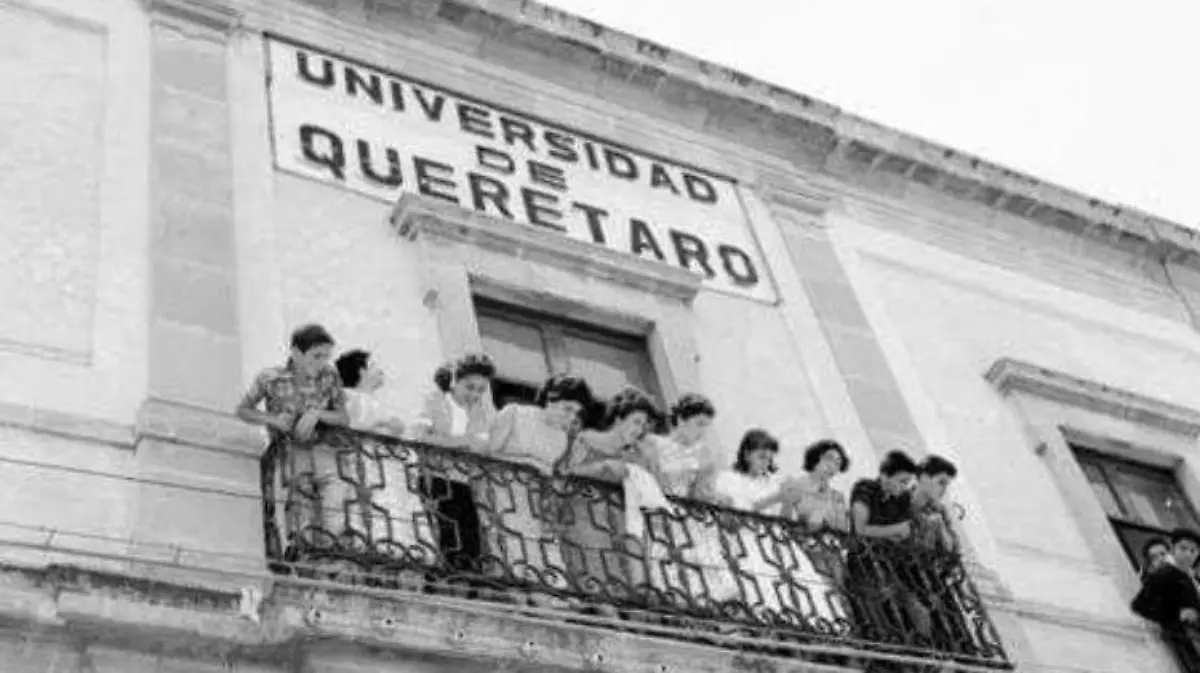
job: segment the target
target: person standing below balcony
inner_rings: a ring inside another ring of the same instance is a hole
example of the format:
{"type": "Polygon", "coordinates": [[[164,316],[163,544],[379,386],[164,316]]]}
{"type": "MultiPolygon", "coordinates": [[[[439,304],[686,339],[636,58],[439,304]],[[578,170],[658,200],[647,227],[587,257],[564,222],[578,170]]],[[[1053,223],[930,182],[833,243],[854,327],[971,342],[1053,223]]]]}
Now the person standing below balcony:
{"type": "Polygon", "coordinates": [[[325,327],[315,324],[298,327],[291,335],[289,357],[285,364],[263,370],[255,379],[235,411],[242,421],[267,425],[273,442],[266,458],[279,471],[272,488],[279,487],[284,491],[287,504],[283,521],[276,515],[274,503],[268,504],[268,516],[274,519],[288,539],[286,545],[298,541],[304,546],[328,546],[330,538],[342,536],[344,513],[337,507],[343,488],[339,482],[337,463],[343,441],[321,431],[327,427],[347,425],[346,398],[338,372],[329,364],[334,340],[325,327]]]}
{"type": "Polygon", "coordinates": [[[511,573],[520,583],[537,588],[568,589],[563,576],[566,568],[557,538],[558,506],[552,476],[555,464],[567,451],[571,431],[583,413],[595,404],[589,385],[582,378],[565,375],[556,375],[549,378],[538,391],[534,405],[509,404],[496,416],[483,454],[511,463],[507,466],[486,466],[484,477],[476,484],[476,496],[485,511],[489,562],[495,566],[490,574],[511,573]]]}
{"type": "MultiPolygon", "coordinates": [[[[433,379],[437,388],[426,396],[420,417],[413,423],[410,432],[413,439],[440,447],[462,450],[482,450],[487,443],[489,430],[495,419],[495,410],[491,394],[491,383],[497,371],[491,357],[481,353],[470,353],[436,369],[433,379]]],[[[425,464],[428,470],[421,482],[422,492],[435,516],[439,549],[446,570],[451,573],[453,582],[468,579],[482,572],[481,564],[483,543],[477,502],[469,474],[474,472],[476,466],[455,454],[429,450],[425,464]]]]}
{"type": "Polygon", "coordinates": [[[568,476],[589,478],[626,486],[625,500],[630,509],[620,508],[614,492],[601,491],[589,498],[584,490],[572,499],[573,523],[565,536],[568,549],[568,561],[573,577],[583,591],[603,599],[631,599],[640,593],[645,559],[641,542],[643,530],[642,505],[654,507],[667,505],[662,491],[660,470],[656,458],[647,453],[644,440],[652,424],[662,417],[652,401],[642,390],[626,386],[606,404],[603,430],[584,430],[577,435],[557,468],[560,473],[568,476]]]}

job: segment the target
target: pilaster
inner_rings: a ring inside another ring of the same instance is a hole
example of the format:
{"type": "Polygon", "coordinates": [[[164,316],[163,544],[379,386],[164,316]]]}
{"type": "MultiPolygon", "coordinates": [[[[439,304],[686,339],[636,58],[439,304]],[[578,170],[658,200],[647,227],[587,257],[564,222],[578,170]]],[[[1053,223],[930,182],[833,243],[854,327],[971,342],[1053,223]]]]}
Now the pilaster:
{"type": "MultiPolygon", "coordinates": [[[[234,419],[231,412],[243,387],[234,215],[229,72],[229,39],[241,18],[231,2],[217,1],[144,0],[151,29],[151,292],[148,396],[139,413],[135,451],[139,493],[131,545],[133,557],[169,563],[187,557],[208,567],[238,569],[263,567],[257,461],[262,447],[261,434],[234,419]]],[[[146,574],[158,576],[171,573],[157,565],[140,568],[146,574]]]]}

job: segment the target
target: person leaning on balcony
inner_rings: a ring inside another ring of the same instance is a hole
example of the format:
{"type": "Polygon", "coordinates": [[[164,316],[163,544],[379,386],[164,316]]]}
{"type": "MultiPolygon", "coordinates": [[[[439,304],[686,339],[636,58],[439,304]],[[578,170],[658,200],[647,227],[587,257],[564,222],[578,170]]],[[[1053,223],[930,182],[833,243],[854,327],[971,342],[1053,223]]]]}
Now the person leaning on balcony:
{"type": "Polygon", "coordinates": [[[289,357],[284,365],[268,368],[258,374],[237,407],[237,416],[246,422],[264,424],[269,428],[272,438],[272,451],[279,470],[279,479],[287,499],[285,530],[288,535],[298,534],[306,543],[342,534],[341,514],[334,505],[345,485],[339,484],[337,464],[338,440],[334,437],[322,438],[319,433],[321,426],[346,426],[349,420],[345,407],[346,397],[339,375],[329,364],[334,340],[324,327],[313,323],[297,328],[291,335],[289,357]]]}
{"type": "Polygon", "coordinates": [[[354,349],[343,354],[336,360],[336,368],[345,388],[347,414],[350,428],[365,431],[391,435],[399,437],[405,433],[405,425],[398,415],[387,410],[376,395],[385,383],[385,376],[372,354],[364,350],[354,349]]]}
{"type": "MultiPolygon", "coordinates": [[[[511,572],[532,589],[543,588],[565,589],[558,573],[546,571],[566,568],[556,537],[559,515],[552,475],[556,463],[567,451],[571,431],[583,412],[595,404],[590,388],[584,379],[566,375],[556,375],[549,378],[538,391],[534,405],[508,404],[495,418],[484,454],[516,464],[512,469],[488,468],[485,477],[476,481],[476,498],[485,512],[484,523],[487,533],[489,562],[497,565],[496,572],[511,572]]],[[[541,599],[536,593],[528,598],[535,603],[541,599]]]]}
{"type": "Polygon", "coordinates": [[[643,530],[643,507],[656,508],[668,506],[662,490],[659,466],[655,457],[646,452],[645,438],[650,428],[662,417],[652,401],[642,390],[627,386],[611,398],[606,406],[602,430],[583,430],[574,439],[556,469],[563,475],[596,479],[624,486],[627,509],[622,512],[613,508],[605,496],[589,498],[584,496],[572,497],[573,523],[565,532],[568,566],[575,580],[588,588],[619,587],[631,593],[636,592],[643,579],[643,548],[641,541],[643,530]],[[623,560],[618,569],[605,562],[607,550],[618,550],[623,560]]]}
{"type": "Polygon", "coordinates": [[[951,649],[974,642],[973,628],[964,621],[951,596],[954,591],[953,557],[960,547],[954,524],[956,520],[945,503],[946,494],[959,469],[949,460],[939,455],[929,455],[918,465],[916,485],[912,498],[912,562],[895,566],[905,590],[905,606],[918,632],[929,638],[934,638],[933,644],[940,649],[951,649]],[[941,628],[934,629],[934,617],[941,628]]]}
{"type": "Polygon", "coordinates": [[[666,436],[646,434],[644,451],[649,455],[656,456],[661,475],[663,490],[669,495],[677,497],[696,497],[702,483],[711,477],[712,468],[705,440],[716,413],[713,403],[706,396],[690,393],[680,397],[669,413],[670,432],[666,436]]]}
{"type": "MultiPolygon", "coordinates": [[[[433,375],[435,389],[426,396],[420,416],[409,428],[410,436],[418,441],[447,448],[483,450],[495,415],[490,386],[497,370],[490,357],[481,353],[468,353],[438,368],[433,375]]],[[[441,559],[452,574],[472,577],[480,572],[483,544],[476,493],[478,489],[463,473],[473,471],[452,453],[440,452],[427,456],[430,469],[421,483],[422,494],[433,511],[441,559]]],[[[465,578],[452,576],[454,583],[465,578]]]]}
{"type": "Polygon", "coordinates": [[[846,564],[847,578],[845,587],[855,612],[857,625],[866,631],[866,637],[883,641],[892,641],[912,631],[911,601],[901,581],[899,567],[906,560],[905,548],[895,544],[908,539],[912,532],[912,487],[918,468],[915,462],[907,453],[898,450],[887,453],[879,467],[879,477],[872,479],[860,479],[851,489],[851,534],[846,564]]]}
{"type": "Polygon", "coordinates": [[[1153,538],[1143,546],[1142,587],[1131,603],[1131,608],[1136,614],[1161,626],[1166,640],[1171,644],[1185,670],[1196,670],[1200,662],[1200,648],[1197,644],[1196,630],[1200,625],[1200,594],[1190,569],[1195,565],[1200,546],[1200,537],[1184,528],[1172,532],[1170,543],[1162,538],[1153,538]]]}
{"type": "Polygon", "coordinates": [[[491,383],[496,373],[495,363],[485,353],[469,353],[437,369],[434,375],[436,389],[426,396],[420,417],[413,425],[413,438],[429,443],[456,448],[481,448],[487,445],[488,433],[495,419],[496,413],[491,393],[491,383]]]}
{"type": "Polygon", "coordinates": [[[814,533],[824,530],[849,531],[849,510],[845,495],[831,485],[832,480],[849,469],[849,458],[842,444],[830,439],[814,442],[804,452],[803,468],[806,474],[785,481],[777,497],[783,505],[782,516],[797,522],[803,532],[814,533]]]}
{"type": "Polygon", "coordinates": [[[716,475],[712,487],[714,502],[727,507],[769,515],[778,515],[782,501],[779,495],[783,480],[774,462],[780,448],[779,441],[764,429],[751,429],[745,433],[740,443],[736,459],[732,469],[723,471],[716,475]]]}

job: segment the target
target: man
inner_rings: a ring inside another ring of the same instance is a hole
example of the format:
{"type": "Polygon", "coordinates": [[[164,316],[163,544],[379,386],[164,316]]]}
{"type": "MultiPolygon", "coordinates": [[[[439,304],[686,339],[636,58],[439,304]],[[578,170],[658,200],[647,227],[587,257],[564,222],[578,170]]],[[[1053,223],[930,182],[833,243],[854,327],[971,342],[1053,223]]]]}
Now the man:
{"type": "Polygon", "coordinates": [[[851,516],[852,532],[862,537],[895,541],[907,539],[912,532],[912,485],[918,470],[917,463],[904,451],[890,451],[880,465],[878,479],[862,479],[855,483],[851,491],[851,516]]]}
{"type": "Polygon", "coordinates": [[[349,420],[345,410],[345,397],[338,374],[329,364],[334,341],[327,330],[320,325],[310,324],[296,329],[291,336],[290,356],[284,365],[266,369],[257,376],[237,407],[237,416],[247,422],[264,424],[275,434],[289,435],[300,442],[312,440],[319,424],[345,426],[349,420]]]}
{"type": "Polygon", "coordinates": [[[949,552],[957,552],[959,547],[953,524],[954,519],[944,502],[946,492],[958,473],[957,467],[950,461],[942,456],[930,455],[918,467],[918,475],[913,498],[913,538],[915,543],[924,549],[949,552]]]}
{"type": "MultiPolygon", "coordinates": [[[[280,488],[285,495],[287,505],[281,513],[270,493],[264,514],[278,529],[279,539],[268,541],[273,545],[295,537],[301,546],[328,545],[330,536],[341,536],[344,518],[335,504],[345,502],[341,495],[348,489],[338,478],[339,445],[344,443],[334,436],[318,437],[319,427],[346,426],[349,420],[345,407],[345,395],[338,373],[329,365],[334,339],[321,325],[310,324],[297,328],[291,336],[289,357],[285,364],[267,369],[259,373],[237,407],[237,414],[243,421],[267,425],[271,434],[272,442],[264,461],[271,489],[280,488]]],[[[283,554],[288,550],[274,549],[275,554],[283,554]]]]}
{"type": "Polygon", "coordinates": [[[1155,622],[1170,630],[1180,630],[1182,625],[1200,625],[1200,591],[1192,573],[1200,553],[1200,536],[1186,529],[1178,529],[1170,535],[1169,554],[1166,550],[1168,542],[1160,538],[1151,539],[1144,547],[1143,586],[1132,602],[1131,607],[1138,615],[1155,622]]]}
{"type": "Polygon", "coordinates": [[[846,593],[851,602],[862,636],[870,640],[887,641],[914,628],[920,629],[924,624],[913,624],[916,603],[909,596],[896,565],[907,556],[907,549],[901,543],[909,538],[912,532],[912,485],[918,471],[915,461],[904,451],[891,451],[882,459],[877,479],[861,479],[853,485],[850,498],[852,536],[848,541],[846,593]]]}

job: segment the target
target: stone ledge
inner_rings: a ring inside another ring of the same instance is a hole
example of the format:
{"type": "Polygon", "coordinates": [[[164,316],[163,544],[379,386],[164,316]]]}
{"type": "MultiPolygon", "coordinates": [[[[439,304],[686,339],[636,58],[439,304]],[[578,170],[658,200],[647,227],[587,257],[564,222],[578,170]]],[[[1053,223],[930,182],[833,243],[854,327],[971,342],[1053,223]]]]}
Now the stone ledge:
{"type": "Polygon", "coordinates": [[[1192,409],[1084,379],[1065,373],[1010,358],[1000,358],[983,375],[1001,394],[1007,395],[1015,391],[1083,408],[1194,438],[1200,436],[1200,412],[1192,409]]]}
{"type": "Polygon", "coordinates": [[[3,402],[0,402],[0,426],[13,427],[38,433],[78,440],[89,441],[121,448],[131,448],[135,440],[135,432],[132,426],[70,413],[3,402]]]}
{"type": "Polygon", "coordinates": [[[546,671],[608,671],[614,673],[726,673],[732,670],[758,670],[773,673],[850,673],[849,669],[810,663],[798,659],[745,654],[730,650],[524,616],[495,605],[403,594],[369,596],[337,588],[319,588],[277,577],[263,604],[259,624],[239,615],[238,594],[177,586],[162,582],[59,566],[39,570],[8,567],[0,568],[0,624],[45,634],[68,633],[94,644],[170,656],[288,663],[300,660],[318,642],[332,642],[393,655],[479,661],[546,671]]]}
{"type": "Polygon", "coordinates": [[[425,238],[457,243],[468,243],[486,249],[500,251],[521,260],[530,259],[582,275],[619,284],[680,301],[686,304],[692,303],[703,282],[698,274],[569,238],[561,234],[480,214],[474,211],[425,197],[409,194],[399,200],[391,215],[391,225],[400,236],[411,241],[425,238]]]}
{"type": "Polygon", "coordinates": [[[192,446],[257,459],[263,452],[267,444],[266,434],[262,428],[247,424],[229,413],[219,413],[211,410],[151,397],[144,402],[138,414],[137,427],[137,440],[153,439],[192,446]]]}

